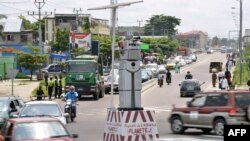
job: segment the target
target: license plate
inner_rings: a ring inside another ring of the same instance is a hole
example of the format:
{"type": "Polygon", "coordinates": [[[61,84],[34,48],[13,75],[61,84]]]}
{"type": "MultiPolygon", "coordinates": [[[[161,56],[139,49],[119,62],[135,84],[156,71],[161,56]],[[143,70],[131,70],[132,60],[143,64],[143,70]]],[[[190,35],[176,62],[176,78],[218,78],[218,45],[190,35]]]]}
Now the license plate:
{"type": "Polygon", "coordinates": [[[76,90],[80,91],[83,91],[83,88],[79,88],[76,90]]]}

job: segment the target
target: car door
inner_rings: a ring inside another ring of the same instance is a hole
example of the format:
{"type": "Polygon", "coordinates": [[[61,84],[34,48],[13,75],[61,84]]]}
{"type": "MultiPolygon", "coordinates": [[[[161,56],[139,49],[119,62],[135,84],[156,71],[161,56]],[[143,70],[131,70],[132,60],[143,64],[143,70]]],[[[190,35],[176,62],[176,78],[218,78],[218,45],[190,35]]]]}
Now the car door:
{"type": "Polygon", "coordinates": [[[55,65],[55,73],[60,73],[62,70],[60,65],[55,65]]]}
{"type": "Polygon", "coordinates": [[[206,101],[204,105],[204,106],[199,109],[200,120],[199,124],[201,125],[208,126],[212,126],[214,118],[216,115],[220,115],[223,116],[221,114],[227,106],[228,104],[228,98],[227,94],[217,93],[219,94],[211,94],[207,96],[206,101]]]}
{"type": "Polygon", "coordinates": [[[198,124],[200,119],[199,112],[200,106],[201,108],[204,104],[206,99],[206,95],[197,95],[199,96],[195,96],[188,105],[188,111],[185,112],[182,118],[183,118],[185,124],[198,124]]]}

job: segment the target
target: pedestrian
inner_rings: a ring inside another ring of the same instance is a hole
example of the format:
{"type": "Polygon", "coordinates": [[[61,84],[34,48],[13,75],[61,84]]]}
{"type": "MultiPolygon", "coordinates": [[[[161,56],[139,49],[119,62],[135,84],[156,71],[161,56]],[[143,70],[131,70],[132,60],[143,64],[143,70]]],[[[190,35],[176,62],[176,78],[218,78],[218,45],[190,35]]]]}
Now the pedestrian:
{"type": "Polygon", "coordinates": [[[42,86],[39,86],[39,87],[36,93],[37,95],[37,100],[42,100],[43,94],[44,96],[44,91],[42,90],[42,86]]]}
{"type": "Polygon", "coordinates": [[[55,92],[54,90],[55,93],[54,94],[55,98],[58,98],[58,94],[59,96],[58,91],[59,87],[58,82],[58,78],[59,77],[55,76],[54,84],[54,88],[55,92]]]}
{"type": "Polygon", "coordinates": [[[228,80],[223,76],[223,77],[220,82],[221,84],[221,89],[223,89],[228,90],[229,88],[228,80]]]}
{"type": "Polygon", "coordinates": [[[58,88],[58,95],[59,93],[58,98],[62,97],[61,96],[62,92],[62,77],[63,76],[59,75],[59,79],[58,84],[59,85],[58,88]]]}
{"type": "Polygon", "coordinates": [[[229,86],[231,86],[231,73],[228,69],[225,71],[225,75],[224,75],[228,82],[229,86]]]}
{"type": "Polygon", "coordinates": [[[48,72],[45,72],[44,75],[44,77],[46,89],[48,88],[48,80],[49,76],[48,72]]]}
{"type": "Polygon", "coordinates": [[[51,100],[52,95],[54,86],[53,79],[51,76],[48,82],[48,92],[49,100],[51,100]]]}
{"type": "Polygon", "coordinates": [[[233,58],[233,66],[237,65],[236,64],[236,58],[233,58]]]}
{"type": "Polygon", "coordinates": [[[218,74],[218,75],[219,88],[221,88],[221,85],[220,80],[223,78],[224,74],[221,70],[218,74]]]}
{"type": "Polygon", "coordinates": [[[250,79],[248,79],[247,84],[249,88],[250,91],[250,79]]]}
{"type": "Polygon", "coordinates": [[[215,72],[215,70],[212,74],[212,84],[214,88],[216,85],[217,76],[215,72]]]}
{"type": "Polygon", "coordinates": [[[233,63],[232,59],[229,59],[228,62],[228,68],[230,71],[233,65],[233,63]]]}
{"type": "Polygon", "coordinates": [[[176,62],[175,65],[175,73],[180,73],[180,68],[179,63],[176,62]]]}

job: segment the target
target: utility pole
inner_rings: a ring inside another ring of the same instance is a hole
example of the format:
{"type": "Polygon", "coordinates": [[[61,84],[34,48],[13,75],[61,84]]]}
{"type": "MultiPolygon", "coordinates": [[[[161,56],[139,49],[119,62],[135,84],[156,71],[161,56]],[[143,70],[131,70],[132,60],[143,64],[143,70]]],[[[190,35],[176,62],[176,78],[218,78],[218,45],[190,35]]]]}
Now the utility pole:
{"type": "Polygon", "coordinates": [[[141,36],[140,28],[143,21],[144,20],[137,20],[137,21],[139,25],[139,36],[141,36]]]}
{"type": "Polygon", "coordinates": [[[51,13],[44,12],[43,14],[41,11],[42,7],[45,5],[45,1],[43,0],[35,0],[34,5],[35,3],[35,5],[38,9],[38,13],[37,13],[33,11],[28,11],[28,15],[33,15],[31,16],[38,15],[39,27],[39,45],[42,49],[42,53],[44,54],[44,49],[42,43],[42,36],[41,21],[41,17],[42,15],[49,16],[47,15],[52,15],[52,11],[51,13]]]}
{"type": "Polygon", "coordinates": [[[239,37],[239,44],[240,58],[240,84],[242,84],[242,62],[243,64],[242,59],[243,59],[242,54],[242,14],[243,16],[242,7],[242,0],[238,1],[240,2],[240,22],[239,37]]]}
{"type": "Polygon", "coordinates": [[[78,21],[79,23],[78,18],[79,16],[82,10],[81,11],[81,7],[80,9],[75,9],[74,7],[73,12],[75,13],[76,17],[76,31],[78,31],[78,21]]]}

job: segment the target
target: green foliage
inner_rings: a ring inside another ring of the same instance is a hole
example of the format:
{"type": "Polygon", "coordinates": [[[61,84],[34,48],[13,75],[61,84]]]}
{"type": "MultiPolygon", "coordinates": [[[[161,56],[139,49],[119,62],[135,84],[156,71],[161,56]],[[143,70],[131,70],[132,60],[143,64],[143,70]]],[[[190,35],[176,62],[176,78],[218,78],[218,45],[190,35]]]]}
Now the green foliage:
{"type": "Polygon", "coordinates": [[[178,42],[175,40],[170,39],[170,38],[163,37],[161,38],[142,38],[142,42],[148,44],[149,44],[150,48],[150,52],[160,53],[161,54],[166,55],[168,56],[172,54],[178,46],[178,42]]]}
{"type": "Polygon", "coordinates": [[[69,30],[65,29],[57,29],[56,36],[56,41],[54,41],[50,42],[51,48],[52,46],[52,51],[68,51],[69,47],[69,32],[70,34],[69,30]]]}
{"type": "Polygon", "coordinates": [[[24,29],[29,30],[38,30],[38,27],[36,23],[32,23],[23,16],[19,16],[20,20],[21,18],[23,22],[24,29]]]}
{"type": "Polygon", "coordinates": [[[85,17],[83,21],[84,21],[82,25],[81,26],[84,32],[88,33],[92,32],[90,31],[91,27],[95,26],[92,24],[91,23],[88,17],[85,17]]]}
{"type": "Polygon", "coordinates": [[[148,20],[146,26],[145,24],[144,29],[145,35],[152,35],[161,36],[165,34],[170,36],[175,34],[176,32],[175,27],[176,29],[176,26],[180,25],[180,19],[172,16],[166,16],[162,14],[160,15],[154,15],[148,20]]]}
{"type": "Polygon", "coordinates": [[[43,54],[39,54],[40,50],[40,48],[38,47],[33,46],[29,45],[28,47],[31,51],[31,53],[26,53],[22,52],[18,53],[18,61],[21,66],[31,71],[31,80],[32,78],[33,71],[40,69],[41,69],[43,63],[46,63],[46,60],[47,56],[43,54]]]}

